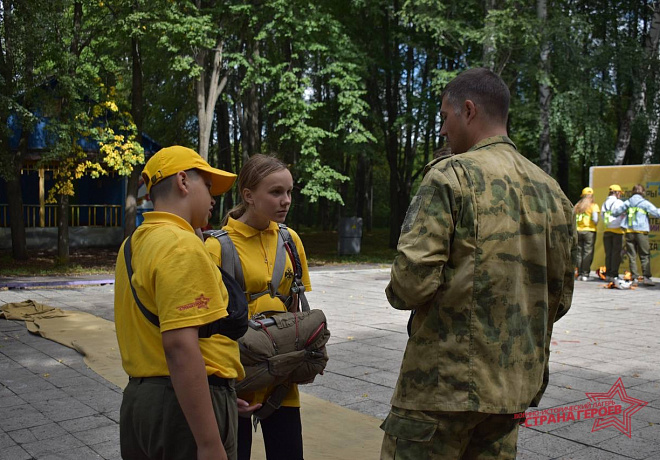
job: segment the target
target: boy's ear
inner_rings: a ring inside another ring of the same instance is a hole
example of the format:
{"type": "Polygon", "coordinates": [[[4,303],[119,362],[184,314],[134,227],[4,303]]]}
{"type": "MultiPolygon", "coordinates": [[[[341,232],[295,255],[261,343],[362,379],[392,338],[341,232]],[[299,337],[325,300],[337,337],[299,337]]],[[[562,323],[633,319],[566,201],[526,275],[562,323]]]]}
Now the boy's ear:
{"type": "Polygon", "coordinates": [[[185,195],[188,193],[188,183],[190,179],[185,171],[180,171],[176,173],[175,184],[176,190],[185,195]]]}

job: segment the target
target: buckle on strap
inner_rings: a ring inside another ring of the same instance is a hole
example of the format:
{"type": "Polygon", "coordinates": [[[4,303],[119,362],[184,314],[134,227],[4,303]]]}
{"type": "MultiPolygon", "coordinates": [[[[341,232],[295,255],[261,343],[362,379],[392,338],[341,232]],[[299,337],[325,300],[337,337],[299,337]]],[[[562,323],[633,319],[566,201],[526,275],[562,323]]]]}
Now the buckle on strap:
{"type": "Polygon", "coordinates": [[[277,287],[274,286],[272,280],[268,282],[268,291],[266,291],[270,294],[271,298],[274,298],[276,295],[277,291],[277,287]]]}

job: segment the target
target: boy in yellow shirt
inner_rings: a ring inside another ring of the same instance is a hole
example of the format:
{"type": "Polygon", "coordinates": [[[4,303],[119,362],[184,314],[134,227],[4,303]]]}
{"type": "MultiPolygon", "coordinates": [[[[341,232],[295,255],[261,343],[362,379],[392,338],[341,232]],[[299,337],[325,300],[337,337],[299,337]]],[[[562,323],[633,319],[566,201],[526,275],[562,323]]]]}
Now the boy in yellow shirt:
{"type": "Polygon", "coordinates": [[[117,260],[115,292],[115,322],[122,363],[130,379],[124,392],[120,413],[120,441],[122,458],[128,459],[236,459],[237,401],[233,381],[244,376],[237,343],[221,335],[198,338],[198,328],[227,316],[228,294],[217,268],[193,229],[206,226],[215,202],[213,197],[229,190],[237,177],[233,174],[213,168],[191,149],[174,145],[159,151],[148,161],[142,174],[154,205],[154,211],[145,214],[145,220],[131,237],[130,264],[134,274],[129,278],[123,244],[117,260]],[[159,327],[151,323],[139,308],[136,299],[159,320],[159,327]]]}

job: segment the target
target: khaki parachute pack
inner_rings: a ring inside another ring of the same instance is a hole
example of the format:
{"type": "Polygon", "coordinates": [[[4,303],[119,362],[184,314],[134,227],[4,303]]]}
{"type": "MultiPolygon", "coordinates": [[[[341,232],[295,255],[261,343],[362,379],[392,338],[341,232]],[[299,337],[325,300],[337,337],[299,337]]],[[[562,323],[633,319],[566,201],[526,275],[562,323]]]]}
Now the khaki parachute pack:
{"type": "Polygon", "coordinates": [[[257,293],[247,293],[241,263],[236,249],[226,230],[212,230],[203,233],[207,237],[215,237],[221,245],[223,271],[232,275],[243,289],[249,302],[265,295],[279,298],[287,308],[288,312],[274,311],[261,313],[249,319],[247,332],[238,340],[242,363],[247,376],[236,384],[237,394],[249,393],[275,386],[274,390],[259,410],[254,413],[254,425],[266,418],[279,408],[292,384],[310,382],[325,369],[328,358],[326,346],[330,336],[325,315],[320,309],[310,309],[304,293],[305,289],[302,279],[302,267],[297,249],[286,226],[279,223],[278,243],[272,277],[267,290],[257,293]],[[287,255],[292,262],[294,275],[289,293],[284,294],[277,291],[284,275],[287,255]]]}

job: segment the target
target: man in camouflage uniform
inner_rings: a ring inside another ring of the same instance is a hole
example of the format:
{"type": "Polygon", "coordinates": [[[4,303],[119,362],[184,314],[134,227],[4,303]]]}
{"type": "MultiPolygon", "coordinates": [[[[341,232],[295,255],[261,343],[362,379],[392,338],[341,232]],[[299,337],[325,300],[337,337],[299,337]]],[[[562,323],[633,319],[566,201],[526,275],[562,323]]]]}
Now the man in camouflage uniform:
{"type": "Polygon", "coordinates": [[[381,459],[400,459],[515,458],[518,428],[514,415],[538,403],[547,385],[549,349],[553,323],[570,309],[574,281],[571,255],[576,239],[571,204],[553,179],[518,153],[506,132],[510,92],[500,77],[486,69],[474,69],[464,72],[447,85],[442,98],[442,132],[456,155],[432,161],[403,222],[398,248],[386,294],[393,308],[415,311],[390,413],[380,428],[385,431],[381,459]]]}

